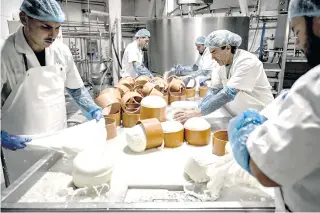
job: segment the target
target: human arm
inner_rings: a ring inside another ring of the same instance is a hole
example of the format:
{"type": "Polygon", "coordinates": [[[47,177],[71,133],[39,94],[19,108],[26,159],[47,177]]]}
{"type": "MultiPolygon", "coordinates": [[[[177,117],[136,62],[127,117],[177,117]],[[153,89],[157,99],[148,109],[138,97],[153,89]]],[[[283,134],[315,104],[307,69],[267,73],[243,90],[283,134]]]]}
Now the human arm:
{"type": "Polygon", "coordinates": [[[208,93],[200,103],[199,107],[201,111],[202,115],[206,115],[211,113],[220,108],[226,104],[234,100],[238,92],[236,89],[227,87],[224,87],[224,88],[220,90],[218,89],[211,89],[211,92],[208,93]]]}
{"type": "Polygon", "coordinates": [[[68,94],[72,97],[80,108],[82,112],[88,120],[90,120],[94,119],[99,120],[103,117],[102,115],[101,108],[95,104],[89,93],[84,86],[77,89],[73,89],[67,88],[67,90],[68,94]]]}
{"type": "Polygon", "coordinates": [[[231,88],[225,88],[223,89],[211,89],[209,92],[200,104],[199,103],[198,109],[186,110],[181,110],[175,113],[174,115],[174,119],[182,123],[186,122],[189,119],[193,117],[200,117],[208,114],[218,109],[227,103],[233,100],[237,92],[237,91],[231,88]]]}
{"type": "Polygon", "coordinates": [[[149,70],[148,68],[147,68],[142,64],[136,61],[131,62],[133,63],[133,67],[137,75],[137,76],[146,75],[151,77],[153,76],[149,70]]]}
{"type": "Polygon", "coordinates": [[[68,93],[75,101],[80,108],[82,112],[88,120],[90,120],[94,119],[99,120],[103,117],[102,115],[101,108],[95,104],[92,98],[89,93],[84,86],[84,85],[77,68],[73,60],[73,59],[72,55],[69,49],[66,50],[67,59],[68,65],[67,63],[66,80],[66,84],[65,82],[66,89],[68,93]]]}

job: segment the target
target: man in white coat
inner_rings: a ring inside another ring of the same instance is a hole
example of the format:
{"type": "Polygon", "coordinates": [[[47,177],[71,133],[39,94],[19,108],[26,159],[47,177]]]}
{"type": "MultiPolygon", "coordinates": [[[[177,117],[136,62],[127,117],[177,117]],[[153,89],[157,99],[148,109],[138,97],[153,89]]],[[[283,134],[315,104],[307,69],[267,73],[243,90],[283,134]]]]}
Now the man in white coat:
{"type": "Polygon", "coordinates": [[[175,70],[175,74],[178,76],[183,76],[190,75],[194,78],[198,76],[203,76],[208,78],[204,79],[207,80],[211,78],[211,75],[212,71],[220,67],[217,62],[213,59],[209,50],[210,49],[205,46],[205,41],[206,37],[205,36],[201,36],[196,39],[195,44],[199,55],[194,65],[192,66],[184,66],[177,64],[179,65],[174,66],[175,70]]]}
{"type": "Polygon", "coordinates": [[[74,63],[72,55],[68,47],[60,41],[56,40],[61,24],[65,18],[60,6],[56,0],[24,0],[21,6],[20,19],[23,26],[18,31],[7,38],[4,43],[1,49],[1,116],[1,142],[2,147],[13,150],[19,149],[23,149],[31,139],[25,136],[48,134],[62,129],[66,127],[66,108],[64,92],[65,88],[71,96],[76,102],[84,114],[89,120],[94,119],[99,120],[103,118],[101,108],[96,105],[85,88],[82,80],[74,63]]]}
{"type": "Polygon", "coordinates": [[[294,34],[297,38],[296,44],[299,49],[303,50],[312,69],[298,79],[287,94],[278,96],[269,106],[260,113],[252,110],[244,112],[231,121],[228,128],[229,138],[235,158],[239,165],[255,177],[263,185],[267,187],[275,187],[275,203],[277,211],[286,212],[320,212],[320,159],[319,155],[320,149],[320,62],[319,58],[320,52],[320,0],[291,0],[289,7],[289,16],[294,34]]]}
{"type": "Polygon", "coordinates": [[[121,74],[120,72],[121,77],[126,77],[130,76],[135,78],[141,75],[147,75],[152,77],[152,75],[148,68],[144,66],[143,61],[143,50],[147,50],[150,36],[150,32],[149,31],[145,29],[140,29],[135,35],[135,40],[128,45],[125,50],[122,61],[122,67],[121,74]]]}
{"type": "Polygon", "coordinates": [[[261,61],[254,55],[247,51],[238,48],[242,44],[242,40],[240,36],[232,32],[225,30],[217,30],[208,35],[206,39],[205,44],[210,51],[213,59],[222,67],[217,70],[212,72],[211,87],[206,96],[199,104],[198,109],[192,110],[182,110],[174,114],[174,119],[183,123],[191,117],[198,117],[207,115],[222,107],[226,109],[231,116],[236,116],[248,108],[251,108],[261,110],[266,106],[274,99],[271,91],[271,87],[261,61]]]}

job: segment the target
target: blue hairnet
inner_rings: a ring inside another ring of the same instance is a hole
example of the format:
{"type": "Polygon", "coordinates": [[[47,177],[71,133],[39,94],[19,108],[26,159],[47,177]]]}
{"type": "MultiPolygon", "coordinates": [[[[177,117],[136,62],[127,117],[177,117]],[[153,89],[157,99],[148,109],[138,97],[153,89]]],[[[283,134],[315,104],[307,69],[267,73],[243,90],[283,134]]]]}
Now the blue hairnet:
{"type": "Polygon", "coordinates": [[[195,42],[196,45],[204,45],[205,43],[206,36],[205,38],[205,36],[201,36],[197,38],[195,42]]]}
{"type": "Polygon", "coordinates": [[[65,20],[65,16],[60,6],[56,0],[24,0],[20,8],[20,10],[30,17],[41,21],[56,22],[60,23],[64,21],[65,20]]]}
{"type": "Polygon", "coordinates": [[[290,20],[295,17],[309,16],[311,17],[320,16],[320,1],[318,0],[291,0],[290,4],[289,5],[289,20],[290,20]]]}
{"type": "Polygon", "coordinates": [[[135,35],[136,38],[139,38],[150,37],[150,32],[149,31],[145,29],[142,29],[138,31],[135,35]]]}
{"type": "Polygon", "coordinates": [[[211,48],[217,48],[229,45],[238,47],[240,46],[242,42],[242,38],[238,35],[234,33],[227,30],[216,30],[218,31],[214,31],[208,35],[205,41],[205,46],[211,48]]]}

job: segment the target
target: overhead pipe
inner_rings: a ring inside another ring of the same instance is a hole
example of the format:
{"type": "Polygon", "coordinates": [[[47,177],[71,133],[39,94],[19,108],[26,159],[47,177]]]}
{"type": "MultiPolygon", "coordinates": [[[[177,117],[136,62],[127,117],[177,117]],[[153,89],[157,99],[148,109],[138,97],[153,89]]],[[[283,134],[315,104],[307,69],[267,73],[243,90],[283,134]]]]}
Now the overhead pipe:
{"type": "MultiPolygon", "coordinates": [[[[91,15],[104,16],[109,17],[110,15],[109,13],[100,11],[92,10],[89,10],[85,12],[89,12],[91,15]]],[[[120,17],[124,19],[135,20],[148,20],[148,17],[144,17],[132,16],[122,16],[120,17]]]]}

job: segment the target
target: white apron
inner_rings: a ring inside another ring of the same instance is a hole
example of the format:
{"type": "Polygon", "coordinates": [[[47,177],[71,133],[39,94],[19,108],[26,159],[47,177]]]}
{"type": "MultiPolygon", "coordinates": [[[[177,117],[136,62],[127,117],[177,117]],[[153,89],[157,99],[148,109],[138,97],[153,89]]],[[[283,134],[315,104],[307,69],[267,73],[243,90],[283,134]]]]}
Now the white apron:
{"type": "MultiPolygon", "coordinates": [[[[247,109],[250,108],[255,109],[259,111],[261,111],[266,105],[257,99],[253,97],[246,92],[242,91],[239,91],[234,100],[228,103],[224,106],[227,111],[233,116],[239,115],[239,114],[243,112],[247,109]]],[[[230,69],[226,68],[227,72],[226,75],[222,75],[221,78],[221,82],[222,80],[223,87],[226,87],[228,82],[231,77],[230,73],[230,69]]]]}
{"type": "Polygon", "coordinates": [[[66,112],[64,92],[66,74],[63,66],[56,64],[47,62],[50,61],[50,56],[46,50],[46,63],[50,65],[48,66],[36,67],[28,69],[27,60],[24,54],[24,58],[26,70],[25,75],[19,83],[13,88],[11,93],[2,107],[2,129],[11,134],[22,135],[34,135],[51,133],[62,129],[66,127],[66,112]]]}

